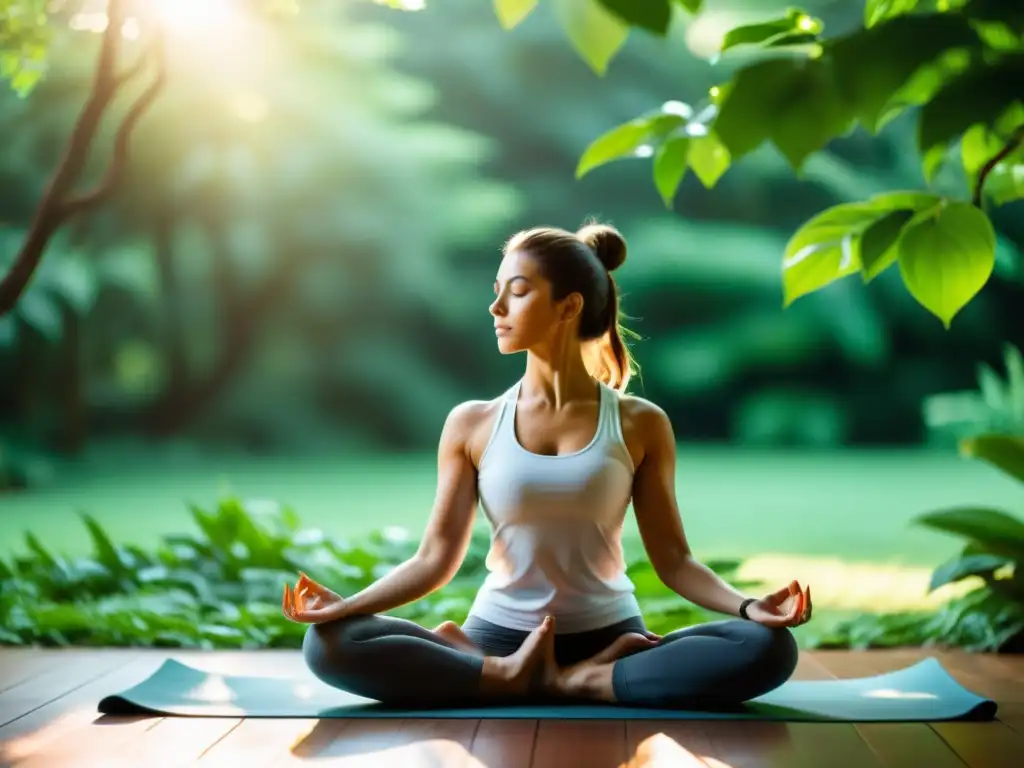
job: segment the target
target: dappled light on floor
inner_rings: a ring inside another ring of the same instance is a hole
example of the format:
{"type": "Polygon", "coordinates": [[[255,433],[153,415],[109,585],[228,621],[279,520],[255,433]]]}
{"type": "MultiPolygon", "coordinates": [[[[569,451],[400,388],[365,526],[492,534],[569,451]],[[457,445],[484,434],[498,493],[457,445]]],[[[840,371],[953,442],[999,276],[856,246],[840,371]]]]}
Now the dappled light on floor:
{"type": "Polygon", "coordinates": [[[95,707],[83,707],[71,711],[48,722],[44,726],[26,734],[4,742],[0,751],[0,765],[12,765],[39,751],[43,746],[50,743],[57,735],[62,734],[79,725],[87,711],[91,713],[95,712],[95,707]]]}
{"type": "Polygon", "coordinates": [[[688,749],[677,741],[664,733],[657,733],[640,742],[637,746],[636,751],[622,768],[692,768],[732,768],[732,766],[712,757],[696,753],[688,749]]]}
{"type": "MultiPolygon", "coordinates": [[[[448,766],[458,766],[462,768],[491,768],[476,757],[463,745],[451,739],[438,738],[418,740],[409,739],[408,743],[382,748],[364,742],[360,739],[346,740],[342,738],[333,742],[330,746],[310,757],[315,761],[345,757],[344,764],[347,768],[365,767],[382,768],[420,768],[448,766]]],[[[293,749],[292,754],[299,757],[302,751],[293,749]]]]}
{"type": "Polygon", "coordinates": [[[769,584],[785,583],[792,579],[812,585],[814,606],[820,610],[855,610],[877,612],[924,610],[934,609],[978,587],[981,580],[972,578],[944,586],[929,594],[928,587],[934,569],[890,564],[849,561],[837,558],[813,558],[772,553],[752,557],[744,562],[736,574],[741,579],[763,580],[769,584]]]}

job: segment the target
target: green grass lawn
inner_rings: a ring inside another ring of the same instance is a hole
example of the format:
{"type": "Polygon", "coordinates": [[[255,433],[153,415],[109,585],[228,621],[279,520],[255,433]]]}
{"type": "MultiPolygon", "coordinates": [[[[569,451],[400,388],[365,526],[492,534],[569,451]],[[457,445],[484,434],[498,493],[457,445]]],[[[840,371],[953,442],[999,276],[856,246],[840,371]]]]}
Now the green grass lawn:
{"type": "MultiPolygon", "coordinates": [[[[676,491],[691,547],[700,558],[724,557],[751,558],[746,574],[783,582],[796,577],[814,584],[817,604],[845,610],[908,604],[922,598],[928,571],[960,547],[956,539],[910,526],[910,519],[924,511],[959,504],[992,505],[1020,511],[1024,497],[1017,486],[985,465],[960,459],[956,454],[913,451],[786,452],[680,446],[676,491]]],[[[333,537],[345,538],[386,526],[402,526],[419,535],[431,510],[435,482],[435,459],[432,454],[370,457],[263,458],[201,455],[157,456],[136,450],[60,470],[48,488],[0,496],[0,551],[22,550],[24,530],[33,530],[50,548],[73,555],[88,550],[89,542],[75,512],[84,510],[97,518],[117,540],[151,545],[161,534],[193,529],[185,502],[211,505],[221,492],[250,498],[273,498],[294,506],[306,526],[320,528],[333,537]]],[[[631,556],[640,551],[635,522],[628,518],[626,550],[631,556]]]]}

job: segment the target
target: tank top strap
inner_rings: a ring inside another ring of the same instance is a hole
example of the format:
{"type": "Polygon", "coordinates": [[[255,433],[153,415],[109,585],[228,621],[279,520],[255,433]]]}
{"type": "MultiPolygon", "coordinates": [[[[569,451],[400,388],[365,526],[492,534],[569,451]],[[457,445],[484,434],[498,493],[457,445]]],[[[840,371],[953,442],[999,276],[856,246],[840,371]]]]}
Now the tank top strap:
{"type": "Polygon", "coordinates": [[[630,466],[632,466],[632,459],[626,443],[622,426],[621,413],[621,398],[618,392],[602,382],[602,408],[604,412],[603,425],[603,438],[620,448],[629,459],[630,466]]]}

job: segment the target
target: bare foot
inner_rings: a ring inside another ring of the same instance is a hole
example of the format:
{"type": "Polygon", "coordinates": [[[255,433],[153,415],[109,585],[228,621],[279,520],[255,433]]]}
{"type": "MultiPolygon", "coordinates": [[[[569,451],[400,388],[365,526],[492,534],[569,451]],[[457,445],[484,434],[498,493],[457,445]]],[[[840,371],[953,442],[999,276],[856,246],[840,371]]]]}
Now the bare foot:
{"type": "Polygon", "coordinates": [[[612,685],[612,671],[615,660],[633,651],[655,647],[659,641],[638,633],[627,633],[620,636],[607,647],[593,656],[581,662],[558,670],[556,674],[546,680],[546,689],[553,694],[574,698],[587,698],[608,701],[615,701],[612,685]]]}
{"type": "Polygon", "coordinates": [[[446,621],[431,630],[436,634],[460,650],[479,656],[483,656],[484,652],[464,633],[459,625],[452,621],[446,621]]]}
{"type": "Polygon", "coordinates": [[[543,684],[543,677],[546,671],[545,659],[553,658],[554,638],[554,619],[548,616],[537,629],[530,633],[516,652],[508,657],[485,657],[481,686],[484,691],[500,694],[525,695],[543,684]]]}

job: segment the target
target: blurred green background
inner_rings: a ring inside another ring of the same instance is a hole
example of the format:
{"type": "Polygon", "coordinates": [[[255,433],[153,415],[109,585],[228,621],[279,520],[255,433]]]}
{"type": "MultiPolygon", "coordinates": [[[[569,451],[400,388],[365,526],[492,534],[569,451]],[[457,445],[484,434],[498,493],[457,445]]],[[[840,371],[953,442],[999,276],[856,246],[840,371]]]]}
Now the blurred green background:
{"type": "MultiPolygon", "coordinates": [[[[426,523],[434,493],[436,441],[447,412],[462,399],[495,397],[520,375],[525,358],[498,355],[487,310],[503,241],[518,229],[545,223],[575,229],[590,215],[615,224],[630,242],[629,260],[617,274],[641,372],[630,388],[668,411],[680,443],[677,489],[685,527],[698,558],[743,558],[742,574],[774,581],[809,580],[822,616],[937,605],[926,589],[932,568],[959,549],[956,539],[909,525],[923,511],[959,504],[1019,507],[1019,487],[987,466],[958,457],[955,438],[999,406],[976,398],[936,400],[929,425],[927,402],[933,395],[977,389],[979,363],[1005,378],[1005,345],[1024,346],[1024,220],[1019,202],[993,213],[1000,239],[996,276],[947,331],[905,291],[893,269],[869,285],[847,278],[782,310],[780,254],[797,226],[829,205],[923,184],[911,120],[900,118],[876,138],[858,130],[812,158],[800,178],[767,145],[733,167],[712,191],[689,175],[668,211],[651,182],[648,162],[618,162],[574,180],[578,155],[602,131],[670,99],[689,99],[721,81],[734,64],[709,62],[724,30],[766,12],[760,0],[720,1],[663,40],[635,33],[603,78],[586,68],[544,6],[512,33],[501,30],[487,1],[445,0],[420,13],[398,13],[367,3],[313,8],[274,28],[256,19],[172,36],[168,87],[138,128],[128,180],[111,204],[63,229],[15,313],[0,319],[0,497],[0,556],[27,552],[26,529],[49,551],[83,556],[95,545],[77,514],[87,512],[118,542],[153,548],[162,536],[196,530],[186,502],[212,507],[222,498],[274,499],[294,507],[303,523],[343,540],[397,525],[416,535],[426,523]]],[[[26,100],[5,89],[0,100],[0,262],[16,251],[91,83],[98,36],[57,29],[47,77],[26,100]]],[[[837,32],[862,22],[861,3],[814,0],[803,5],[837,32]]],[[[104,169],[117,120],[111,119],[93,157],[95,174],[104,169]]],[[[642,557],[631,520],[626,549],[642,557]]]]}

